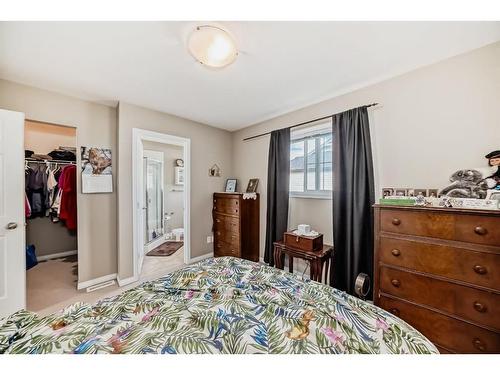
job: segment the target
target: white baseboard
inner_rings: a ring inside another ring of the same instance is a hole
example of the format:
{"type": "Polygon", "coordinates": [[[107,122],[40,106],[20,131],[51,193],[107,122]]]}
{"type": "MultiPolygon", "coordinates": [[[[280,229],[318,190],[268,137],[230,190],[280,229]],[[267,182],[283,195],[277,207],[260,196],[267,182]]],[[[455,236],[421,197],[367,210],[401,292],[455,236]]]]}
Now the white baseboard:
{"type": "Polygon", "coordinates": [[[190,258],[189,263],[190,264],[195,263],[202,260],[212,257],[213,257],[213,252],[212,252],[194,258],[190,258]]]}
{"type": "Polygon", "coordinates": [[[68,251],[57,253],[45,255],[37,256],[37,260],[39,261],[43,261],[52,259],[65,257],[68,256],[77,254],[77,250],[70,250],[72,251],[68,251]]]}
{"type": "Polygon", "coordinates": [[[118,275],[117,277],[117,281],[119,286],[121,287],[135,282],[139,280],[139,278],[134,276],[123,279],[121,279],[118,275]]]}
{"type": "Polygon", "coordinates": [[[101,283],[107,282],[111,280],[115,280],[117,278],[117,274],[115,273],[113,274],[103,276],[83,282],[78,282],[77,287],[78,290],[85,289],[101,283]]]}

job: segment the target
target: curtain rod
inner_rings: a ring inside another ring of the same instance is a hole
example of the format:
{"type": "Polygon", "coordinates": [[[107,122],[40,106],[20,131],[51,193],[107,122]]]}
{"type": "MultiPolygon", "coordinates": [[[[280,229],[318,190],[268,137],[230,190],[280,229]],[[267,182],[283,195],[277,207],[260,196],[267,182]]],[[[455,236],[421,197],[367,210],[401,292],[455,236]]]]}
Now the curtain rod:
{"type": "MultiPolygon", "coordinates": [[[[282,128],[279,129],[279,130],[295,128],[296,127],[308,124],[314,122],[327,119],[337,114],[333,114],[331,115],[330,115],[300,123],[290,126],[282,128]]],[[[257,135],[249,137],[243,139],[243,141],[251,140],[257,138],[267,135],[271,134],[271,131],[257,135]]],[[[380,103],[374,103],[366,105],[365,106],[366,108],[378,105],[380,103]]]]}

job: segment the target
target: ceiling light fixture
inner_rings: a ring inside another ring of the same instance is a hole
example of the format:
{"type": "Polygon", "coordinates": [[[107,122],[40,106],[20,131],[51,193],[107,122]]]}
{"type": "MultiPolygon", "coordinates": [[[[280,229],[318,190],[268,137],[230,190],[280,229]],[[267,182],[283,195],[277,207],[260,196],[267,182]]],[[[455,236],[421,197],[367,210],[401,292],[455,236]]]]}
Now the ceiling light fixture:
{"type": "Polygon", "coordinates": [[[235,42],[228,32],[218,27],[207,25],[196,27],[189,37],[188,44],[189,51],[198,62],[209,67],[220,68],[224,67],[232,63],[236,58],[238,54],[235,42]]]}

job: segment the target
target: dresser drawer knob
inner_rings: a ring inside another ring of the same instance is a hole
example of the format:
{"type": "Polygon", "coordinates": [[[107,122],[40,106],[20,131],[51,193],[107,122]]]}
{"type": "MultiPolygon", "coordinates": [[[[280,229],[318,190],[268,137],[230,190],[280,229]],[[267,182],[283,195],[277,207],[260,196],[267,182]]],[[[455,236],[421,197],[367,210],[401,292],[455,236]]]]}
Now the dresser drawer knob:
{"type": "Polygon", "coordinates": [[[396,226],[400,225],[401,224],[401,220],[397,218],[393,218],[392,220],[392,224],[396,226]]]}
{"type": "Polygon", "coordinates": [[[482,341],[478,338],[474,338],[472,342],[474,347],[478,350],[483,352],[486,351],[486,347],[482,341]]]}
{"type": "Polygon", "coordinates": [[[222,234],[220,233],[222,232],[218,231],[215,233],[219,236],[222,234]]]}
{"type": "Polygon", "coordinates": [[[487,229],[481,226],[477,226],[476,228],[475,226],[474,232],[479,235],[486,235],[488,233],[487,229]]]}
{"type": "Polygon", "coordinates": [[[394,249],[391,251],[392,255],[396,257],[400,255],[401,253],[399,249],[394,249]]]}
{"type": "Polygon", "coordinates": [[[391,279],[391,284],[395,287],[399,287],[401,284],[399,280],[395,279],[393,279],[392,281],[391,279]]]}
{"type": "Polygon", "coordinates": [[[479,265],[475,265],[473,268],[474,271],[478,274],[483,275],[487,273],[487,269],[483,266],[479,265]]]}
{"type": "Polygon", "coordinates": [[[216,222],[219,223],[221,222],[220,219],[216,219],[216,222]]]}
{"type": "Polygon", "coordinates": [[[477,301],[475,302],[474,302],[473,306],[475,310],[481,313],[483,313],[487,311],[487,307],[483,304],[477,301]]]}
{"type": "Polygon", "coordinates": [[[217,248],[221,248],[223,246],[221,244],[217,244],[217,248]]]}
{"type": "Polygon", "coordinates": [[[399,316],[400,312],[399,309],[395,308],[392,308],[388,311],[394,315],[399,316]]]}

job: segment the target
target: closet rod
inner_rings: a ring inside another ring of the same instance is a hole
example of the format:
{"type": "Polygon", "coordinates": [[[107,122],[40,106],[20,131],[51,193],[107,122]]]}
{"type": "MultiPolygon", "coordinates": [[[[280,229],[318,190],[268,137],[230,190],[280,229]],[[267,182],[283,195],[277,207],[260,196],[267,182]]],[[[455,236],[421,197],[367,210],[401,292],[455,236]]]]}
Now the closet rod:
{"type": "MultiPolygon", "coordinates": [[[[318,121],[323,120],[330,118],[336,114],[331,114],[333,115],[330,115],[303,122],[293,125],[279,129],[280,130],[289,128],[293,128],[311,123],[318,121]]],[[[271,131],[268,132],[249,137],[243,139],[243,141],[246,141],[257,138],[267,135],[271,134],[271,131]]],[[[376,106],[380,103],[374,103],[366,105],[365,106],[366,108],[376,106]]]]}
{"type": "Polygon", "coordinates": [[[44,163],[42,164],[49,163],[68,164],[76,164],[76,161],[71,161],[52,159],[53,160],[44,159],[44,160],[29,158],[25,158],[25,162],[26,161],[29,163],[44,163]]]}

